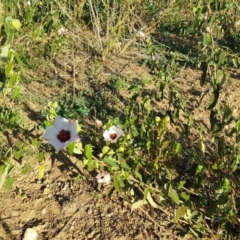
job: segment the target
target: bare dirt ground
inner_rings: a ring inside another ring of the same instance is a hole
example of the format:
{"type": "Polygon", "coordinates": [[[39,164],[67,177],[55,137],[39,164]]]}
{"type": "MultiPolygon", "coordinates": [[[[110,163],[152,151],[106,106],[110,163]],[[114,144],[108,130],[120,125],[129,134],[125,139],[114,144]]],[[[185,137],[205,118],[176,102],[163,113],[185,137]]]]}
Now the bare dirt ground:
{"type": "MultiPolygon", "coordinates": [[[[62,153],[54,155],[54,159],[47,159],[47,166],[43,181],[38,180],[38,160],[29,156],[28,160],[33,167],[31,172],[25,175],[16,172],[17,180],[12,190],[8,192],[1,190],[0,197],[1,201],[0,216],[0,240],[21,240],[26,227],[32,227],[36,229],[40,240],[69,240],[74,239],[78,240],[85,239],[113,240],[146,239],[189,239],[171,223],[171,219],[163,213],[157,210],[152,216],[146,207],[143,213],[141,209],[131,212],[131,205],[119,194],[113,194],[110,199],[106,196],[110,187],[98,188],[94,176],[89,174],[82,166],[81,160],[74,157],[69,158],[62,153]],[[84,178],[77,183],[72,179],[80,173],[84,178]]],[[[80,90],[89,87],[86,78],[85,66],[87,66],[87,62],[82,62],[78,59],[69,59],[69,62],[62,60],[62,66],[56,62],[45,70],[39,78],[49,80],[43,81],[33,81],[22,89],[23,94],[33,97],[43,97],[49,100],[73,87],[80,90]],[[74,77],[72,62],[75,62],[80,67],[74,77]]],[[[200,102],[201,96],[197,93],[200,87],[199,80],[201,74],[200,70],[182,69],[177,76],[175,80],[181,94],[191,109],[194,119],[198,123],[209,127],[209,117],[204,109],[208,103],[210,95],[200,102]]],[[[96,74],[99,81],[106,82],[112,74],[125,76],[132,80],[141,78],[152,79],[148,69],[142,66],[130,56],[123,57],[113,57],[106,60],[96,74]]],[[[240,112],[240,99],[239,95],[240,83],[239,75],[231,73],[228,77],[220,96],[233,110],[233,116],[239,118],[240,112]]],[[[26,112],[24,122],[30,126],[37,126],[42,119],[41,114],[41,105],[33,100],[26,105],[22,111],[26,112]]],[[[162,103],[158,103],[159,111],[163,110],[167,107],[162,103]]]]}

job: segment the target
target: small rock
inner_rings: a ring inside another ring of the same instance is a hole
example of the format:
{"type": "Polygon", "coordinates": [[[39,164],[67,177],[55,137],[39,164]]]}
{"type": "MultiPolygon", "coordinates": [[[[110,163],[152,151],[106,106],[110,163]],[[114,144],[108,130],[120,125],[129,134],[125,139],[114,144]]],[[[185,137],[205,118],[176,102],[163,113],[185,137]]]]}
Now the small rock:
{"type": "Polygon", "coordinates": [[[27,228],[24,235],[23,240],[36,240],[38,235],[36,230],[32,228],[27,228]]]}
{"type": "Polygon", "coordinates": [[[87,210],[87,214],[90,215],[93,213],[92,208],[90,208],[87,210]]]}
{"type": "Polygon", "coordinates": [[[41,215],[42,213],[43,215],[46,214],[47,210],[45,208],[41,211],[41,215]]]}

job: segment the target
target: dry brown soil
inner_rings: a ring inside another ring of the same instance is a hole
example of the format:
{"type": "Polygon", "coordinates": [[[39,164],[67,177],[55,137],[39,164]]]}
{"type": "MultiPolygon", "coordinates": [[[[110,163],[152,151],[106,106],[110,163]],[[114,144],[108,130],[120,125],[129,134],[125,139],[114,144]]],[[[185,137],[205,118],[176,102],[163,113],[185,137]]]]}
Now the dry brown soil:
{"type": "MultiPolygon", "coordinates": [[[[149,211],[145,208],[146,213],[139,209],[131,213],[131,205],[119,195],[114,193],[110,199],[106,196],[110,187],[99,188],[93,176],[83,169],[80,159],[69,157],[63,153],[55,154],[54,160],[50,158],[46,159],[47,165],[43,181],[38,180],[38,160],[30,156],[27,156],[33,168],[31,172],[25,175],[15,172],[17,180],[10,193],[2,189],[0,195],[1,206],[0,211],[0,240],[21,240],[26,227],[32,227],[36,229],[40,240],[72,240],[95,239],[99,240],[162,239],[187,239],[184,234],[177,231],[177,227],[172,225],[170,219],[159,211],[155,212],[150,219],[149,211]],[[83,180],[74,184],[73,178],[79,174],[83,175],[83,180]]],[[[81,62],[81,55],[72,59],[62,57],[38,75],[41,81],[32,81],[22,89],[22,94],[34,97],[45,97],[51,100],[56,96],[74,87],[81,89],[88,87],[86,72],[89,62],[81,62]],[[79,66],[77,74],[73,78],[73,61],[79,66]]],[[[201,96],[197,93],[200,88],[199,79],[201,74],[200,70],[186,69],[181,69],[175,80],[181,95],[185,99],[198,126],[202,125],[209,127],[208,113],[204,110],[209,100],[209,94],[200,102],[201,96]]],[[[98,70],[97,75],[98,81],[104,82],[113,75],[119,75],[134,79],[144,78],[151,79],[150,71],[139,64],[134,56],[129,55],[122,57],[112,57],[107,59],[98,70]]],[[[239,73],[230,72],[220,96],[233,110],[234,117],[240,117],[240,80],[239,73]]],[[[38,126],[41,115],[39,103],[33,101],[28,103],[22,111],[26,113],[24,123],[30,126],[38,126]]],[[[166,108],[165,103],[157,103],[160,111],[166,108]]]]}

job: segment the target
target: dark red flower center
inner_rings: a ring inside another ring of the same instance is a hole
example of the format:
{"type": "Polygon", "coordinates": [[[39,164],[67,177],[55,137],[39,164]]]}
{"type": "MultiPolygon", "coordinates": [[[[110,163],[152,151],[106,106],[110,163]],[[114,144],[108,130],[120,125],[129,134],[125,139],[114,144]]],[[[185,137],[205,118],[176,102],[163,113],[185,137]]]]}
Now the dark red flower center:
{"type": "Polygon", "coordinates": [[[61,130],[57,136],[58,140],[61,142],[65,142],[69,140],[70,140],[71,136],[71,132],[67,130],[61,130]]]}
{"type": "Polygon", "coordinates": [[[114,140],[117,138],[117,134],[116,133],[112,133],[111,135],[110,133],[110,137],[113,141],[114,140]]]}

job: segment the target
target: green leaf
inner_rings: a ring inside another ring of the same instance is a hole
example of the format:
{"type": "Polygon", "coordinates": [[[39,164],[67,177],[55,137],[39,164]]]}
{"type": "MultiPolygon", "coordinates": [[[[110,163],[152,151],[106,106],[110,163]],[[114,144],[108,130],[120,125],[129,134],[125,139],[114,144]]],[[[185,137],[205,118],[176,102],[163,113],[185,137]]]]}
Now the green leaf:
{"type": "Polygon", "coordinates": [[[168,193],[168,195],[178,206],[180,202],[177,192],[173,189],[171,183],[169,186],[168,193]]]}
{"type": "Polygon", "coordinates": [[[2,61],[6,63],[8,60],[8,54],[10,46],[11,45],[5,45],[7,46],[3,46],[1,49],[1,53],[0,57],[2,61]]]}
{"type": "Polygon", "coordinates": [[[208,105],[208,110],[209,110],[213,108],[214,108],[217,103],[219,96],[220,92],[220,88],[219,87],[215,89],[211,98],[209,106],[208,105]]]}
{"type": "Polygon", "coordinates": [[[30,138],[31,144],[36,147],[39,147],[40,146],[42,142],[40,141],[38,141],[32,138],[30,138]]]}
{"type": "Polygon", "coordinates": [[[83,149],[82,144],[82,142],[75,142],[73,153],[76,154],[82,154],[83,149]]]}
{"type": "Polygon", "coordinates": [[[121,167],[127,170],[130,170],[131,169],[128,164],[127,164],[125,160],[121,160],[120,165],[121,163],[121,167]]]}
{"type": "Polygon", "coordinates": [[[161,146],[162,151],[163,150],[167,148],[171,142],[172,141],[164,141],[161,146]]]}
{"type": "Polygon", "coordinates": [[[149,96],[146,96],[144,99],[144,108],[146,109],[148,116],[150,113],[151,109],[151,105],[149,96]]]}
{"type": "Polygon", "coordinates": [[[44,158],[44,152],[39,152],[38,157],[38,161],[41,162],[44,158]]]}
{"type": "Polygon", "coordinates": [[[116,163],[115,159],[111,158],[106,156],[107,157],[104,157],[103,161],[109,165],[113,167],[118,170],[119,169],[119,165],[116,163]]]}
{"type": "Polygon", "coordinates": [[[69,154],[72,155],[73,155],[74,152],[75,142],[70,142],[68,145],[67,149],[69,154]]]}
{"type": "Polygon", "coordinates": [[[153,208],[158,208],[158,206],[153,199],[150,193],[149,191],[146,198],[147,198],[147,200],[153,208]]]}
{"type": "Polygon", "coordinates": [[[137,209],[143,205],[147,204],[147,201],[145,200],[140,200],[132,204],[131,209],[131,211],[135,211],[133,210],[137,209]]]}
{"type": "Polygon", "coordinates": [[[137,165],[137,166],[134,172],[135,176],[140,180],[141,183],[142,181],[142,177],[140,173],[139,174],[140,165],[137,165]]]}
{"type": "Polygon", "coordinates": [[[44,173],[46,165],[45,163],[44,163],[40,165],[38,170],[38,174],[39,180],[43,179],[44,175],[44,173]]]}
{"type": "Polygon", "coordinates": [[[104,146],[102,150],[102,153],[105,154],[111,149],[107,146],[104,146]]]}
{"type": "Polygon", "coordinates": [[[14,182],[15,182],[16,179],[14,178],[8,177],[5,184],[5,189],[8,191],[10,191],[12,187],[14,182]]]}
{"type": "Polygon", "coordinates": [[[21,172],[22,174],[26,174],[30,172],[32,169],[31,165],[27,163],[25,163],[23,167],[21,172]]]}
{"type": "Polygon", "coordinates": [[[13,66],[13,62],[11,61],[9,61],[5,69],[5,73],[8,78],[11,74],[13,66]]]}
{"type": "Polygon", "coordinates": [[[184,216],[188,208],[186,206],[183,206],[179,207],[176,211],[174,218],[175,221],[177,221],[182,217],[184,216]]]}
{"type": "Polygon", "coordinates": [[[225,124],[229,124],[233,118],[232,115],[232,110],[227,106],[225,106],[223,118],[223,122],[224,120],[225,124]]]}
{"type": "Polygon", "coordinates": [[[85,154],[88,160],[91,161],[92,161],[92,153],[93,149],[92,151],[92,145],[91,144],[87,144],[85,147],[85,154]]]}

